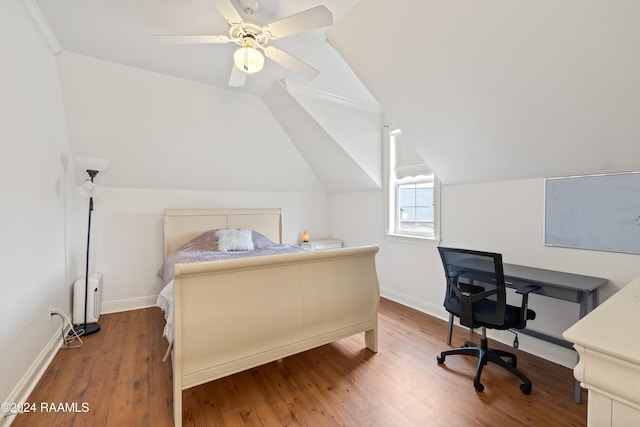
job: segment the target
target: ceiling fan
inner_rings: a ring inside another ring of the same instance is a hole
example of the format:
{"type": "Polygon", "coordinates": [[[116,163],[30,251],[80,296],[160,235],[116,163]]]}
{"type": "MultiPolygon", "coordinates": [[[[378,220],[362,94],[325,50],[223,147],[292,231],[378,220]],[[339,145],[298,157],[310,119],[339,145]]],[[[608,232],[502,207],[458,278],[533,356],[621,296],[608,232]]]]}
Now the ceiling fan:
{"type": "MultiPolygon", "coordinates": [[[[324,6],[320,5],[275,21],[263,26],[243,20],[240,14],[230,0],[210,0],[229,25],[228,35],[160,35],[161,39],[177,44],[213,44],[236,43],[241,47],[234,52],[234,63],[229,81],[229,86],[244,86],[247,74],[257,73],[262,69],[264,62],[263,52],[266,57],[309,80],[314,78],[319,74],[318,70],[273,45],[268,45],[269,41],[332,25],[333,19],[331,12],[324,6]]],[[[239,4],[247,15],[251,15],[258,9],[257,0],[237,0],[239,4]]]]}

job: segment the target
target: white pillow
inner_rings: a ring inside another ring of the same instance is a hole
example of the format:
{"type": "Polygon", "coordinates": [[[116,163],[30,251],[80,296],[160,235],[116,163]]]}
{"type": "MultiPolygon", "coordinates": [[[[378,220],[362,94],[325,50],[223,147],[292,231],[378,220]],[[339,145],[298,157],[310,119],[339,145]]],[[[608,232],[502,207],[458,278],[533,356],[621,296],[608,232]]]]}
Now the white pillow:
{"type": "Polygon", "coordinates": [[[218,251],[245,251],[254,249],[251,230],[241,229],[220,229],[216,232],[218,239],[218,251]]]}

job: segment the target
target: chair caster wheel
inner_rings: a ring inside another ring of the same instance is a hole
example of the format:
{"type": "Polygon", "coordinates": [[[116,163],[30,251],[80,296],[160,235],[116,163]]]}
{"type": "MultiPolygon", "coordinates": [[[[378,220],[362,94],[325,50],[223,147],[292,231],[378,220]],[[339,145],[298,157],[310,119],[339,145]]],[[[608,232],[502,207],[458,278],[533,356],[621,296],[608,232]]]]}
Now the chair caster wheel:
{"type": "Polygon", "coordinates": [[[437,356],[437,360],[438,364],[443,364],[445,360],[445,357],[441,356],[437,356]]]}
{"type": "Polygon", "coordinates": [[[483,392],[484,388],[484,386],[480,383],[476,383],[478,384],[474,384],[474,386],[477,392],[483,392]]]}
{"type": "Polygon", "coordinates": [[[531,393],[532,389],[532,388],[531,384],[522,384],[521,383],[520,388],[523,394],[528,395],[531,393]]]}

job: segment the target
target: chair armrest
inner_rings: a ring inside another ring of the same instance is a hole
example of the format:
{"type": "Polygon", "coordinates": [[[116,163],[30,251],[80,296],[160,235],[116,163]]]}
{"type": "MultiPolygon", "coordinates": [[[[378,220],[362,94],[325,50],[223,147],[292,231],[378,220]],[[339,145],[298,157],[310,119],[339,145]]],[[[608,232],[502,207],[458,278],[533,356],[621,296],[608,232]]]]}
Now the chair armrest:
{"type": "MultiPolygon", "coordinates": [[[[528,319],[528,295],[533,291],[539,289],[539,286],[531,285],[515,289],[515,293],[518,293],[522,295],[521,308],[521,315],[519,329],[524,328],[528,319]]],[[[531,311],[532,315],[531,320],[535,319],[535,312],[531,311]]]]}

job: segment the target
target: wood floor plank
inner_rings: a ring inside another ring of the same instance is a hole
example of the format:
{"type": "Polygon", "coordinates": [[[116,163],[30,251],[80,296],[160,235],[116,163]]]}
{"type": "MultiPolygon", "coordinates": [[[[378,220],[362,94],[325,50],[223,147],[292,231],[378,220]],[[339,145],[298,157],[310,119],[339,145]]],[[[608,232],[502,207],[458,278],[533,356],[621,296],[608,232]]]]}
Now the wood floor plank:
{"type": "MultiPolygon", "coordinates": [[[[573,402],[574,379],[571,370],[517,350],[519,368],[531,378],[534,387],[530,396],[523,395],[519,389],[519,380],[497,366],[486,366],[482,376],[485,392],[477,393],[473,387],[475,359],[462,356],[447,357],[445,365],[437,365],[436,356],[445,348],[446,322],[382,298],[379,317],[379,352],[374,354],[366,348],[362,334],[183,391],[184,426],[373,426],[377,427],[432,426],[586,426],[586,392],[580,405],[573,402]]],[[[173,426],[171,362],[162,363],[167,343],[162,337],[163,317],[158,308],[140,310],[104,315],[100,319],[102,331],[84,338],[85,344],[79,349],[61,349],[32,393],[30,401],[56,404],[68,402],[87,403],[89,412],[45,412],[25,413],[15,417],[13,426],[173,426]]],[[[455,327],[452,343],[457,346],[470,337],[467,331],[455,327]]],[[[497,348],[508,348],[492,342],[497,348]]]]}

